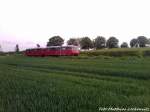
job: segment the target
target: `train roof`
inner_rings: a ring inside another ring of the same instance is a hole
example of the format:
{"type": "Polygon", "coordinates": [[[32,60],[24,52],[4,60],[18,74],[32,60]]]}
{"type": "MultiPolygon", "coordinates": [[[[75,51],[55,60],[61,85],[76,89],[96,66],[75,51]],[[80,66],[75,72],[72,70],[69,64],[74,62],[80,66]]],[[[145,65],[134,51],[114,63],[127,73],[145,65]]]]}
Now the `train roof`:
{"type": "MultiPolygon", "coordinates": [[[[72,45],[69,45],[65,46],[49,46],[45,48],[54,48],[67,47],[79,47],[77,46],[72,45]]],[[[40,49],[46,49],[41,47],[39,48],[29,48],[25,50],[29,50],[40,49]]]]}
{"type": "Polygon", "coordinates": [[[53,48],[66,47],[79,47],[77,46],[72,45],[69,45],[65,46],[49,46],[46,48],[53,48]]]}

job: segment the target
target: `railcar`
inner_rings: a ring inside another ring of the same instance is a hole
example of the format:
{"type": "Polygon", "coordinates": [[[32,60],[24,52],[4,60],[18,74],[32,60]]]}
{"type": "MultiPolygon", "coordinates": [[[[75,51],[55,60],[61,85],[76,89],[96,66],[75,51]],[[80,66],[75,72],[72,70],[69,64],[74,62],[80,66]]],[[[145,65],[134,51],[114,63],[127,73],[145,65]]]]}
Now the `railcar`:
{"type": "Polygon", "coordinates": [[[78,47],[76,46],[50,46],[52,47],[42,48],[36,48],[28,49],[25,51],[25,55],[28,56],[44,56],[42,57],[47,56],[78,56],[80,52],[79,51],[78,47]]]}

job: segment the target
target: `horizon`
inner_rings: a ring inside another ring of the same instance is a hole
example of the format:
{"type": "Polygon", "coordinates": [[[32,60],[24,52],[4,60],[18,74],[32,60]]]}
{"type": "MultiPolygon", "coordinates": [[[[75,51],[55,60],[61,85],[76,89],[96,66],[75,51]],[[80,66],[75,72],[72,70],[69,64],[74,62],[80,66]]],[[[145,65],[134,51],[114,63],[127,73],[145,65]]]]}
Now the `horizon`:
{"type": "Polygon", "coordinates": [[[111,1],[109,0],[65,0],[61,1],[57,0],[46,0],[42,1],[38,0],[21,0],[23,1],[16,0],[10,1],[12,0],[6,0],[4,1],[0,1],[0,11],[1,15],[0,22],[0,44],[3,51],[14,51],[16,43],[17,45],[18,43],[21,50],[32,47],[36,47],[36,44],[40,44],[43,48],[48,41],[49,38],[53,36],[58,35],[65,39],[65,43],[69,38],[76,38],[83,37],[87,36],[92,39],[96,38],[98,36],[103,36],[107,39],[112,36],[116,37],[119,41],[119,46],[122,42],[126,42],[129,44],[130,40],[139,36],[145,36],[148,38],[150,38],[149,28],[150,30],[149,1],[147,0],[122,0],[124,1],[116,0],[111,1]]]}

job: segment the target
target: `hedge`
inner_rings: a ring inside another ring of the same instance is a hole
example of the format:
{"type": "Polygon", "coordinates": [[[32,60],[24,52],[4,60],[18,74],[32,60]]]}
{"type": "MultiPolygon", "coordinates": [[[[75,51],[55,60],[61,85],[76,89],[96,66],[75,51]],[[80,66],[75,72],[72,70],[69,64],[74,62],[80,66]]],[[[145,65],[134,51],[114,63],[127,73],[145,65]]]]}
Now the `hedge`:
{"type": "Polygon", "coordinates": [[[118,49],[113,50],[115,49],[109,50],[111,49],[107,50],[109,49],[103,50],[97,50],[85,51],[81,51],[81,55],[92,56],[101,56],[99,55],[106,56],[118,57],[127,56],[136,56],[140,57],[145,56],[150,56],[150,49],[148,50],[141,49],[143,50],[139,49],[132,49],[128,48],[130,49],[120,49],[116,50],[118,49]]]}

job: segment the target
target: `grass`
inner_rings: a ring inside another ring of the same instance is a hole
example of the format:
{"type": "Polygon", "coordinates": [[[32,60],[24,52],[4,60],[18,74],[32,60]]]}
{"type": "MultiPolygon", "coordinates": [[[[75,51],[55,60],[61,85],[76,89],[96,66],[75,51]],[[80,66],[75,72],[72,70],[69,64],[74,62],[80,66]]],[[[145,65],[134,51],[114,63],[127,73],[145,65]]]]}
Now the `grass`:
{"type": "Polygon", "coordinates": [[[146,57],[150,56],[150,49],[149,47],[147,48],[120,48],[106,49],[97,50],[85,51],[84,51],[80,53],[84,56],[110,56],[117,57],[132,56],[142,57],[146,57]]]}
{"type": "Polygon", "coordinates": [[[139,107],[143,108],[146,107],[150,107],[150,58],[148,57],[143,58],[133,57],[123,57],[117,58],[100,56],[96,57],[86,57],[82,56],[78,57],[35,57],[27,57],[19,55],[12,55],[8,56],[0,56],[0,112],[64,112],[98,112],[99,107],[125,107],[130,108],[139,107]]]}

